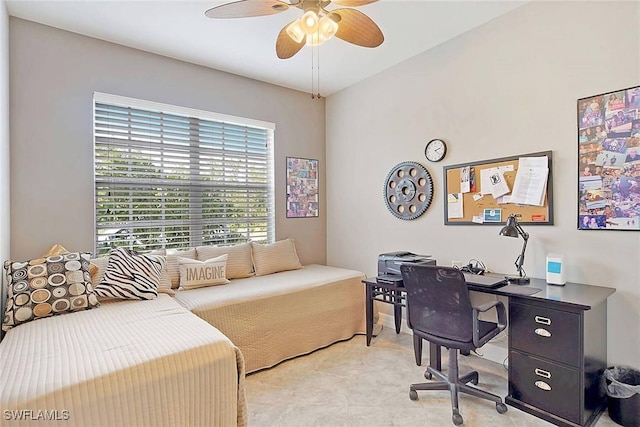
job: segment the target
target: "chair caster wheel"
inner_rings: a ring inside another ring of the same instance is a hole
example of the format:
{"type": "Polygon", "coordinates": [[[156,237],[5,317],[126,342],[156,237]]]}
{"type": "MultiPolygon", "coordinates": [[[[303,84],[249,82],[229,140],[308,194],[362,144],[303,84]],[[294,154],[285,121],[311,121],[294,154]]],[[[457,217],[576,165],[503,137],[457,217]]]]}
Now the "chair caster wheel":
{"type": "Polygon", "coordinates": [[[507,407],[504,403],[496,403],[496,409],[499,414],[503,414],[507,412],[508,408],[507,407]]]}
{"type": "Polygon", "coordinates": [[[459,414],[453,414],[452,419],[452,421],[454,425],[458,426],[463,424],[463,417],[459,414]]]}
{"type": "Polygon", "coordinates": [[[424,376],[427,380],[431,380],[433,378],[431,373],[427,371],[425,371],[424,376]]]}
{"type": "Polygon", "coordinates": [[[411,400],[415,401],[418,400],[418,395],[417,391],[413,390],[410,390],[409,396],[411,400]]]}

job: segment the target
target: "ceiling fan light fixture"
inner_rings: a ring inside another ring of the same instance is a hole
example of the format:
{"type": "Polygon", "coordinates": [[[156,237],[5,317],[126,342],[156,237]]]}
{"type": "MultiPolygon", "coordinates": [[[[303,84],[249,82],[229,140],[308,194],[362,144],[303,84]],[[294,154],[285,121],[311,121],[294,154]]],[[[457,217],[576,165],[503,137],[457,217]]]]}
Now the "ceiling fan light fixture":
{"type": "Polygon", "coordinates": [[[325,42],[319,33],[320,32],[315,32],[317,33],[308,34],[306,37],[306,45],[309,46],[318,46],[325,42]]]}
{"type": "Polygon", "coordinates": [[[318,32],[318,26],[319,18],[315,11],[311,10],[307,10],[309,11],[305,12],[300,20],[302,30],[308,35],[318,32]]]}
{"type": "Polygon", "coordinates": [[[328,15],[321,18],[319,22],[319,30],[320,36],[323,41],[326,41],[330,39],[335,35],[338,30],[338,24],[332,19],[328,15]]]}
{"type": "Polygon", "coordinates": [[[303,42],[302,41],[306,35],[303,29],[299,19],[287,26],[286,31],[289,36],[293,40],[297,43],[303,42]]]}

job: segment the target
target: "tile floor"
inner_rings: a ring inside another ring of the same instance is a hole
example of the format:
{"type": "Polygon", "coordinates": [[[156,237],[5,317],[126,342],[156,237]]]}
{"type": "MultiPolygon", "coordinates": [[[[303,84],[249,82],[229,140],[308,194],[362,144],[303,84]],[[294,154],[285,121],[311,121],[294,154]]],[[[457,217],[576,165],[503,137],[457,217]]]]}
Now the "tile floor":
{"type": "MultiPolygon", "coordinates": [[[[409,384],[425,381],[423,375],[426,363],[421,367],[415,366],[411,336],[403,333],[398,335],[387,327],[372,342],[371,347],[366,347],[364,336],[359,335],[348,341],[338,343],[309,355],[284,362],[274,368],[247,375],[246,386],[250,427],[300,427],[314,426],[331,427],[352,426],[375,427],[452,426],[449,392],[419,392],[419,401],[411,401],[408,396],[409,384]]],[[[546,422],[512,407],[503,415],[497,414],[494,403],[461,394],[460,407],[465,426],[518,427],[552,426],[546,422]]],[[[460,371],[464,373],[474,369],[480,372],[480,387],[502,396],[507,395],[507,372],[502,365],[476,356],[460,357],[460,371]]],[[[618,427],[604,412],[596,427],[618,427]]],[[[442,362],[446,367],[446,355],[442,362]]]]}

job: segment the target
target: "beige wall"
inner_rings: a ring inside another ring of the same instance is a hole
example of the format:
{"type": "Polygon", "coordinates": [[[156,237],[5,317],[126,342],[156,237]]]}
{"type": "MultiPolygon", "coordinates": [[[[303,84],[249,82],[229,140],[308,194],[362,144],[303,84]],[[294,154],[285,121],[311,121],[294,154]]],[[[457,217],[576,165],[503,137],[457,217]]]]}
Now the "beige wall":
{"type": "MultiPolygon", "coordinates": [[[[10,249],[10,186],[9,182],[10,176],[9,131],[9,123],[10,119],[9,110],[9,20],[5,2],[4,0],[0,0],[0,262],[9,257],[10,249]]],[[[4,309],[5,296],[5,292],[0,291],[0,307],[4,309]]],[[[4,278],[4,273],[0,277],[0,290],[4,289],[2,285],[4,278]]],[[[3,313],[0,317],[0,322],[4,316],[3,313]]],[[[4,333],[0,331],[0,339],[4,333]]]]}
{"type": "Polygon", "coordinates": [[[37,256],[58,241],[69,249],[93,251],[93,194],[92,97],[94,91],[131,97],[276,123],[275,141],[276,238],[294,237],[302,263],[324,263],[326,259],[326,215],[324,195],[325,145],[324,101],[313,101],[307,94],[75,34],[15,18],[10,18],[10,55],[12,111],[11,124],[11,166],[11,256],[16,259],[37,256]],[[286,155],[313,158],[320,160],[320,217],[312,219],[285,219],[285,159],[286,155]]]}
{"type": "Polygon", "coordinates": [[[354,268],[375,276],[378,253],[400,250],[431,254],[444,266],[455,260],[481,259],[493,271],[515,273],[514,262],[523,241],[501,238],[496,226],[443,226],[443,165],[553,149],[555,226],[526,227],[531,236],[524,268],[532,277],[544,277],[545,256],[551,251],[565,254],[569,281],[616,287],[618,291],[608,300],[609,362],[637,365],[640,358],[640,279],[637,266],[640,256],[640,232],[577,231],[577,158],[576,99],[640,84],[639,2],[534,2],[328,98],[327,103],[327,126],[328,264],[354,268]],[[381,195],[386,175],[396,163],[410,160],[426,165],[435,182],[435,195],[432,205],[422,217],[410,222],[397,219],[388,212],[381,195]],[[424,158],[425,143],[432,138],[444,138],[450,146],[446,160],[435,165],[424,158]]]}

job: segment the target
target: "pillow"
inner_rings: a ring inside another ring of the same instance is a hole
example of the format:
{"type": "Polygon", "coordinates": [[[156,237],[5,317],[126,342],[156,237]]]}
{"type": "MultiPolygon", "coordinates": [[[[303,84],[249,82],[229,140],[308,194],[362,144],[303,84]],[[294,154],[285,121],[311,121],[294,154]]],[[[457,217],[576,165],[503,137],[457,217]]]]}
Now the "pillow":
{"type": "Polygon", "coordinates": [[[196,248],[197,254],[197,259],[202,261],[221,256],[224,254],[228,254],[226,274],[228,279],[233,279],[250,277],[254,275],[251,253],[251,247],[250,243],[237,244],[239,245],[217,247],[215,246],[201,246],[196,248]]]}
{"type": "Polygon", "coordinates": [[[196,259],[196,249],[194,248],[184,250],[172,249],[167,250],[167,269],[171,284],[170,288],[178,288],[180,281],[180,272],[178,262],[178,257],[194,260],[196,259]]]}
{"type": "MultiPolygon", "coordinates": [[[[99,258],[93,258],[90,260],[91,264],[90,271],[91,277],[91,281],[94,287],[97,287],[104,277],[105,272],[108,265],[109,257],[101,257],[99,258]]],[[[160,276],[158,288],[158,293],[164,293],[173,296],[175,293],[172,288],[166,262],[160,276]]],[[[111,298],[105,297],[99,297],[99,300],[104,301],[111,298]]],[[[149,255],[156,255],[158,251],[151,251],[149,255]]]]}
{"type": "Polygon", "coordinates": [[[95,288],[95,292],[98,296],[125,299],[145,300],[157,298],[157,296],[161,273],[166,261],[164,255],[138,254],[125,248],[116,248],[110,253],[106,270],[103,279],[95,288]]]}
{"type": "Polygon", "coordinates": [[[7,273],[8,283],[8,294],[2,330],[6,331],[20,324],[46,317],[94,308],[100,306],[90,280],[90,275],[88,271],[90,254],[74,252],[21,262],[7,261],[3,265],[7,273]]]}
{"type": "Polygon", "coordinates": [[[277,272],[303,268],[297,255],[293,238],[289,238],[272,244],[265,245],[252,242],[253,262],[255,270],[257,276],[265,275],[277,272]]]}
{"type": "Polygon", "coordinates": [[[69,253],[69,251],[61,245],[56,243],[44,254],[43,253],[42,258],[45,258],[56,255],[62,255],[68,253],[69,253]]]}
{"type": "Polygon", "coordinates": [[[180,273],[180,286],[179,290],[185,290],[208,286],[226,284],[231,283],[226,278],[226,270],[227,256],[226,254],[219,257],[210,259],[205,261],[192,260],[184,258],[178,258],[180,273]]]}

